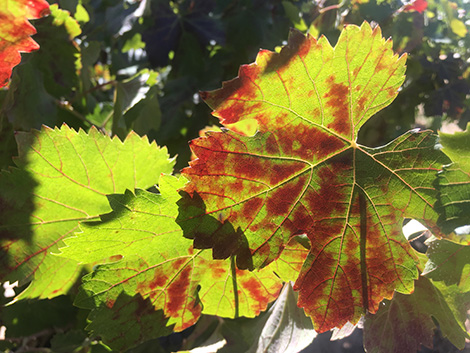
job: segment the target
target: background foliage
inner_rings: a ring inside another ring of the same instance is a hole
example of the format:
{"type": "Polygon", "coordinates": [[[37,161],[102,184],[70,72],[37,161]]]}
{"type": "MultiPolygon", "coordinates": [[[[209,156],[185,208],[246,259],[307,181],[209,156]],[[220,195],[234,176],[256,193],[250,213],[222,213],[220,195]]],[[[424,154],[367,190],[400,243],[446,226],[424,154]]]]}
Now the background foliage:
{"type": "MultiPolygon", "coordinates": [[[[326,35],[333,46],[344,24],[360,24],[365,20],[379,24],[385,37],[392,37],[395,52],[409,53],[405,83],[395,101],[361,129],[358,142],[370,146],[383,145],[414,127],[424,127],[436,130],[452,121],[463,129],[470,120],[470,42],[467,24],[470,20],[469,5],[463,1],[417,0],[409,5],[397,0],[369,1],[365,0],[335,1],[250,1],[236,0],[162,1],[61,0],[51,2],[51,15],[32,22],[39,33],[33,37],[40,47],[39,51],[23,55],[21,64],[15,68],[8,89],[0,90],[0,168],[13,166],[12,156],[18,155],[14,132],[40,128],[42,124],[52,127],[65,124],[76,130],[80,128],[98,136],[94,126],[101,132],[124,139],[131,130],[167,148],[170,156],[176,156],[176,171],[186,166],[191,156],[187,141],[198,136],[206,126],[218,124],[218,120],[211,116],[211,109],[200,99],[198,92],[219,88],[222,82],[236,76],[240,65],[253,62],[260,47],[274,50],[285,44],[291,27],[314,36],[326,35]]],[[[22,347],[49,347],[53,352],[70,351],[74,349],[96,352],[109,350],[98,338],[88,339],[84,331],[87,310],[73,307],[68,295],[46,300],[21,301],[2,310],[2,324],[8,328],[3,348],[21,351],[22,347]],[[55,313],[45,317],[44,312],[55,313]]],[[[168,351],[181,349],[181,340],[172,335],[157,341],[150,341],[132,351],[168,351]]],[[[93,200],[94,208],[84,210],[89,220],[110,211],[107,198],[93,200]]],[[[129,181],[129,185],[103,190],[103,194],[124,192],[126,188],[148,188],[149,182],[134,184],[129,181]]],[[[68,279],[67,288],[74,297],[81,280],[78,272],[73,279],[68,279]]],[[[184,347],[189,348],[207,338],[201,333],[186,339],[184,347]]],[[[25,177],[21,187],[30,189],[34,186],[25,177]]],[[[148,142],[133,135],[136,144],[148,142]]],[[[80,138],[69,131],[69,136],[63,138],[80,138]]],[[[44,292],[31,296],[49,297],[44,292]]],[[[44,291],[54,292],[53,284],[44,291]]],[[[85,266],[80,270],[84,273],[90,269],[85,266]]],[[[9,189],[10,184],[5,183],[2,188],[9,189]]],[[[10,177],[16,182],[21,176],[10,177]]],[[[25,287],[16,288],[19,294],[25,287]]],[[[419,287],[426,290],[426,282],[419,287]]],[[[12,205],[1,205],[5,210],[12,205]]],[[[31,142],[23,140],[24,147],[31,142]]],[[[207,327],[215,323],[208,320],[207,327]]],[[[230,330],[228,322],[224,329],[230,330]]]]}

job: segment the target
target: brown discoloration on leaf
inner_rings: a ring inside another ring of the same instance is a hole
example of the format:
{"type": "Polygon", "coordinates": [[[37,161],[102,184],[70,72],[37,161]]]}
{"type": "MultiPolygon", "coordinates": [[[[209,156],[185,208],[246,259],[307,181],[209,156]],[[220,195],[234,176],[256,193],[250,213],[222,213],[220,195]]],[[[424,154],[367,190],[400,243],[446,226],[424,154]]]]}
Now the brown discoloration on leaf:
{"type": "Polygon", "coordinates": [[[334,121],[326,126],[343,135],[349,135],[351,131],[351,127],[349,121],[349,114],[350,116],[349,107],[349,88],[342,84],[332,83],[329,89],[325,95],[326,101],[325,106],[330,109],[334,121]]]}
{"type": "Polygon", "coordinates": [[[294,286],[299,292],[299,303],[313,319],[316,330],[322,332],[349,322],[356,323],[365,311],[375,312],[382,298],[390,298],[395,290],[410,293],[417,275],[416,258],[401,233],[402,218],[407,216],[419,219],[433,228],[438,217],[433,208],[436,197],[432,184],[437,170],[444,161],[440,152],[434,149],[434,138],[425,133],[413,143],[410,133],[379,149],[370,149],[356,144],[358,130],[373,114],[391,102],[404,78],[404,59],[393,54],[391,43],[381,38],[381,31],[364,23],[361,27],[347,26],[333,49],[324,37],[318,40],[295,33],[291,35],[288,45],[279,54],[264,51],[259,54],[255,63],[240,70],[240,77],[207,96],[208,102],[222,122],[255,118],[260,130],[252,137],[242,136],[231,131],[197,140],[190,146],[199,158],[183,171],[191,181],[184,189],[190,198],[200,197],[200,206],[179,216],[185,235],[194,235],[195,243],[213,247],[214,254],[235,255],[249,268],[262,268],[279,259],[288,242],[303,233],[310,240],[310,250],[294,286]],[[208,228],[209,218],[220,224],[208,228]],[[225,214],[218,221],[215,214],[225,214]]]}
{"type": "Polygon", "coordinates": [[[190,277],[192,270],[190,267],[185,267],[178,276],[169,286],[166,292],[169,298],[165,308],[167,313],[170,315],[181,315],[180,311],[184,310],[187,298],[186,291],[190,284],[190,277]]]}

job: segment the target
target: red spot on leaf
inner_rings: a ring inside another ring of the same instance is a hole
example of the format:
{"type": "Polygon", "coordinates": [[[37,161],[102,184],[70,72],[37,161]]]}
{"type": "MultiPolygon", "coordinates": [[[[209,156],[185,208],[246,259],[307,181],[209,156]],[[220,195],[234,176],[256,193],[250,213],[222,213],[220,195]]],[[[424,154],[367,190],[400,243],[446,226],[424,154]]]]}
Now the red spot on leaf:
{"type": "Polygon", "coordinates": [[[268,298],[267,297],[265,292],[260,282],[254,278],[252,276],[250,279],[242,283],[242,286],[244,290],[249,292],[249,295],[254,302],[259,305],[262,305],[262,303],[266,303],[268,298]]]}
{"type": "MultiPolygon", "coordinates": [[[[259,197],[257,197],[249,200],[243,204],[242,211],[242,217],[251,222],[252,218],[256,215],[263,204],[263,199],[259,197]]],[[[234,218],[240,217],[240,215],[234,213],[232,216],[234,218]]]]}
{"type": "Polygon", "coordinates": [[[364,110],[365,105],[368,101],[371,98],[364,96],[363,96],[358,100],[357,105],[357,111],[360,113],[362,113],[364,110]]]}
{"type": "Polygon", "coordinates": [[[241,120],[241,117],[257,111],[263,103],[255,101],[260,98],[259,87],[254,83],[258,74],[259,68],[255,65],[242,65],[239,70],[239,76],[236,78],[223,84],[223,88],[209,92],[204,92],[201,96],[210,107],[214,109],[214,115],[220,117],[222,123],[231,124],[241,120]]]}
{"type": "MultiPolygon", "coordinates": [[[[275,132],[281,142],[282,154],[298,157],[303,160],[310,161],[321,159],[327,156],[343,147],[344,143],[336,137],[316,127],[303,124],[301,125],[295,125],[293,124],[275,132]],[[295,139],[291,138],[295,135],[295,139]]],[[[302,163],[298,163],[299,167],[301,167],[302,163]]]]}
{"type": "Polygon", "coordinates": [[[397,89],[392,87],[391,89],[390,87],[387,91],[390,97],[393,97],[397,95],[397,89]]]}
{"type": "Polygon", "coordinates": [[[227,276],[227,272],[226,268],[222,267],[217,267],[215,264],[211,269],[212,277],[216,279],[222,278],[227,276]]]}
{"type": "Polygon", "coordinates": [[[384,61],[385,60],[379,60],[374,70],[374,73],[377,73],[383,70],[387,69],[387,67],[384,61]]]}
{"type": "Polygon", "coordinates": [[[302,175],[286,184],[280,187],[269,193],[269,197],[266,203],[267,213],[274,215],[285,215],[287,219],[289,210],[294,206],[297,199],[303,190],[308,179],[308,175],[302,175]]]}
{"type": "Polygon", "coordinates": [[[309,193],[306,199],[309,211],[314,214],[316,219],[324,219],[337,213],[341,213],[345,210],[347,199],[347,193],[345,192],[351,185],[346,181],[352,177],[352,163],[347,163],[340,161],[324,167],[320,168],[317,174],[320,180],[314,183],[312,187],[314,191],[309,193]]]}
{"type": "Polygon", "coordinates": [[[163,274],[159,273],[157,273],[154,279],[148,283],[148,288],[149,286],[150,290],[154,290],[158,288],[163,287],[168,280],[168,277],[163,274]]]}
{"type": "Polygon", "coordinates": [[[279,144],[274,134],[270,134],[266,142],[266,151],[270,154],[268,155],[276,156],[280,154],[279,144]]]}
{"type": "Polygon", "coordinates": [[[165,309],[166,314],[172,316],[176,316],[181,315],[181,311],[184,310],[188,296],[187,290],[190,285],[190,277],[192,270],[191,266],[186,266],[177,276],[177,278],[171,283],[167,289],[168,301],[166,304],[165,309]]]}
{"type": "Polygon", "coordinates": [[[343,84],[331,83],[331,86],[325,96],[328,99],[325,105],[328,108],[332,111],[332,115],[334,119],[327,127],[332,129],[343,135],[348,135],[351,131],[351,123],[349,120],[349,109],[348,102],[349,92],[349,88],[343,84]]]}

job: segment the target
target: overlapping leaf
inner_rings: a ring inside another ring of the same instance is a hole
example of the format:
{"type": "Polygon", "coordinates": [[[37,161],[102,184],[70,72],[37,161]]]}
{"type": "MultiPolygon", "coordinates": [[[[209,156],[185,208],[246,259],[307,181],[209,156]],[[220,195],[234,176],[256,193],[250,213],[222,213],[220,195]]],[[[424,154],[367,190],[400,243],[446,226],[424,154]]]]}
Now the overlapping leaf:
{"type": "Polygon", "coordinates": [[[296,353],[302,350],[312,342],[316,335],[310,319],[306,316],[302,309],[298,308],[296,294],[293,290],[291,285],[288,281],[284,287],[275,303],[271,306],[269,310],[262,314],[254,320],[225,320],[222,325],[221,331],[227,342],[225,346],[217,352],[222,353],[235,353],[239,352],[256,353],[275,353],[279,352],[290,353],[296,353]]]}
{"type": "Polygon", "coordinates": [[[0,174],[0,272],[1,280],[19,280],[24,282],[34,278],[34,282],[22,296],[48,298],[64,293],[72,286],[81,269],[75,261],[55,256],[50,253],[57,253],[62,240],[77,230],[79,221],[94,219],[110,210],[106,195],[137,187],[147,188],[157,183],[161,172],[171,172],[174,161],[169,159],[165,148],[160,148],[135,134],[129,135],[123,144],[118,138],[112,139],[93,129],[88,134],[83,131],[76,132],[64,125],[61,129],[52,130],[45,127],[40,131],[35,130],[30,133],[18,133],[19,158],[14,161],[19,169],[13,168],[0,174]]]}
{"type": "Polygon", "coordinates": [[[312,246],[294,287],[299,293],[299,304],[312,316],[316,330],[322,332],[347,322],[356,323],[364,312],[376,312],[382,299],[392,297],[394,290],[410,293],[417,275],[416,258],[401,232],[403,216],[418,219],[436,233],[435,191],[432,185],[436,173],[448,159],[434,147],[437,139],[429,132],[410,131],[383,147],[374,149],[358,145],[356,141],[358,130],[373,114],[387,105],[394,99],[404,78],[405,58],[394,55],[391,42],[383,39],[379,28],[373,29],[365,22],[361,27],[347,26],[333,49],[324,37],[318,40],[293,32],[286,47],[278,54],[263,50],[259,53],[255,63],[241,67],[237,78],[224,84],[222,89],[202,95],[224,125],[237,128],[237,124],[255,123],[259,130],[253,137],[234,132],[210,133],[205,137],[192,141],[191,148],[198,158],[184,172],[191,182],[183,190],[178,221],[187,237],[194,238],[194,248],[213,248],[213,257],[220,258],[236,255],[239,268],[260,268],[277,259],[292,235],[306,234],[312,246]]]}
{"type": "Polygon", "coordinates": [[[436,326],[432,318],[437,320],[444,335],[456,346],[463,350],[465,344],[465,340],[468,336],[464,325],[466,318],[466,306],[469,296],[460,295],[457,301],[453,300],[456,296],[456,288],[446,287],[437,287],[428,279],[422,277],[415,283],[415,292],[409,295],[396,293],[391,301],[385,301],[376,314],[366,316],[364,331],[364,345],[367,352],[388,352],[413,353],[420,349],[421,345],[432,348],[434,332],[436,326]],[[455,311],[462,313],[456,316],[455,311]]]}
{"type": "MultiPolygon", "coordinates": [[[[122,322],[121,329],[116,328],[115,336],[123,335],[130,316],[134,316],[142,332],[147,332],[148,326],[139,320],[142,314],[155,316],[157,311],[162,311],[167,320],[164,325],[178,332],[195,323],[202,313],[227,317],[241,316],[254,317],[267,308],[268,303],[274,300],[280,291],[282,283],[269,267],[258,272],[243,271],[233,268],[230,261],[213,260],[209,251],[193,251],[191,241],[183,237],[181,229],[175,221],[178,211],[176,203],[179,197],[177,190],[184,185],[185,179],[166,176],[160,180],[160,195],[137,189],[135,195],[128,191],[123,195],[108,196],[114,212],[103,216],[101,222],[80,225],[84,233],[77,233],[77,237],[66,240],[67,247],[61,249],[62,255],[81,262],[93,262],[111,256],[123,256],[121,261],[96,266],[94,272],[84,277],[84,284],[74,304],[93,310],[91,318],[103,318],[96,312],[104,313],[115,322],[122,322]]],[[[107,329],[108,323],[101,319],[99,324],[93,321],[90,328],[99,333],[107,329]]],[[[125,343],[128,347],[137,343],[140,336],[136,340],[130,339],[125,343]]],[[[162,333],[155,329],[152,334],[156,337],[162,333]]]]}
{"type": "Polygon", "coordinates": [[[439,210],[441,214],[440,221],[440,225],[445,232],[451,232],[458,227],[470,224],[470,129],[468,125],[466,131],[462,132],[457,132],[453,134],[439,132],[440,142],[443,146],[442,151],[450,157],[453,163],[445,168],[443,172],[438,174],[439,202],[439,210]]]}
{"type": "Polygon", "coordinates": [[[441,239],[429,242],[426,254],[429,257],[422,274],[435,281],[441,281],[449,286],[456,285],[463,291],[470,291],[470,246],[464,245],[441,239]]]}
{"type": "Polygon", "coordinates": [[[36,19],[49,14],[49,4],[44,0],[3,0],[0,12],[0,87],[5,86],[11,75],[12,68],[18,64],[21,60],[20,52],[30,52],[39,48],[36,42],[30,36],[36,33],[35,29],[28,21],[28,19],[36,19]]]}

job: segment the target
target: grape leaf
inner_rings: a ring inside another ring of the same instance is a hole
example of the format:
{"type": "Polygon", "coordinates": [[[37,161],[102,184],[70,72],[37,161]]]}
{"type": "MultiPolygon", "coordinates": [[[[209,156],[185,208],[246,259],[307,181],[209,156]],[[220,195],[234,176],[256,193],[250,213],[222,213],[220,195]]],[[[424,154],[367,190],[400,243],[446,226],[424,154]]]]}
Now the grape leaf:
{"type": "Polygon", "coordinates": [[[416,267],[417,257],[402,234],[402,221],[405,216],[419,220],[437,234],[436,192],[432,185],[436,172],[449,160],[435,148],[436,138],[430,131],[410,131],[381,148],[369,148],[356,143],[358,130],[372,115],[393,101],[404,78],[405,58],[393,54],[391,41],[384,40],[378,27],[373,29],[365,22],[361,27],[346,26],[333,49],[324,36],[317,40],[294,31],[290,35],[288,44],[278,54],[261,49],[254,64],[241,66],[238,77],[224,84],[221,89],[203,94],[205,100],[226,127],[249,121],[257,124],[258,130],[254,137],[232,131],[208,133],[206,137],[193,140],[190,145],[197,158],[182,173],[190,180],[181,193],[179,221],[186,237],[194,238],[194,248],[212,248],[214,258],[221,259],[236,255],[237,267],[245,269],[262,268],[277,259],[291,237],[306,234],[312,246],[294,287],[299,293],[299,304],[312,317],[316,331],[323,332],[350,322],[355,324],[366,311],[374,313],[383,299],[392,297],[394,290],[410,294],[418,274],[416,267]],[[209,227],[211,219],[218,224],[209,227]]]}
{"type": "MultiPolygon", "coordinates": [[[[80,226],[83,232],[66,240],[67,247],[61,249],[62,255],[84,263],[119,255],[123,257],[120,261],[95,266],[94,271],[83,278],[83,284],[75,302],[79,307],[93,310],[90,318],[99,318],[99,323],[92,322],[89,328],[98,333],[107,332],[109,323],[102,319],[103,315],[123,324],[116,335],[125,333],[126,322],[135,322],[129,319],[131,308],[136,321],[144,313],[152,315],[162,310],[167,319],[166,327],[179,332],[196,322],[201,313],[226,317],[242,316],[253,317],[266,309],[268,303],[276,298],[282,286],[281,280],[268,268],[255,272],[236,270],[229,260],[223,261],[213,260],[209,251],[193,251],[191,241],[183,237],[181,229],[175,221],[178,211],[176,201],[180,198],[177,190],[184,185],[186,179],[167,176],[161,178],[159,186],[160,195],[137,189],[134,194],[129,191],[122,195],[110,195],[109,199],[113,212],[102,216],[100,222],[84,223],[80,226]]],[[[130,340],[118,343],[119,349],[137,344],[139,340],[130,340]]],[[[151,331],[155,338],[163,334],[160,330],[151,331]]],[[[148,332],[143,320],[140,324],[142,331],[148,332]]],[[[109,345],[116,344],[108,340],[109,345]]]]}
{"type": "Polygon", "coordinates": [[[463,291],[470,291],[470,246],[458,244],[444,239],[438,240],[437,239],[428,243],[428,248],[426,253],[428,260],[423,271],[422,275],[426,276],[434,281],[443,281],[447,286],[456,285],[463,291]]]}
{"type": "Polygon", "coordinates": [[[309,345],[316,336],[316,332],[313,329],[312,322],[296,304],[297,300],[297,295],[293,290],[291,285],[288,281],[284,286],[278,298],[270,309],[258,317],[254,320],[240,322],[240,320],[224,320],[221,331],[227,342],[226,346],[218,351],[220,353],[234,353],[238,352],[255,353],[275,353],[279,352],[290,353],[296,353],[302,351],[305,347],[309,345]]]}
{"type": "Polygon", "coordinates": [[[441,216],[439,220],[439,224],[444,232],[449,233],[458,227],[470,224],[470,124],[464,132],[457,132],[450,134],[439,132],[440,142],[443,146],[442,151],[451,158],[453,163],[445,167],[443,171],[438,174],[439,204],[438,210],[441,216]]]}
{"type": "Polygon", "coordinates": [[[106,194],[122,192],[128,188],[142,187],[147,188],[158,182],[159,176],[162,172],[171,172],[174,161],[169,159],[166,148],[160,148],[135,134],[130,134],[123,143],[118,138],[111,139],[92,128],[88,134],[81,130],[77,132],[64,125],[61,129],[50,129],[45,127],[40,131],[34,130],[30,133],[20,133],[16,135],[20,156],[14,161],[18,167],[0,173],[0,280],[20,281],[25,282],[34,278],[34,285],[30,285],[20,296],[48,298],[65,293],[73,284],[82,269],[75,261],[50,255],[57,251],[63,239],[78,229],[78,221],[93,219],[110,210],[106,194]]]}
{"type": "Polygon", "coordinates": [[[0,9],[0,16],[1,20],[0,29],[0,87],[4,87],[10,78],[13,67],[20,63],[21,59],[20,52],[30,52],[39,48],[36,42],[30,36],[36,33],[35,28],[26,20],[39,18],[49,14],[49,4],[44,0],[4,0],[0,9]]]}
{"type": "Polygon", "coordinates": [[[461,296],[458,310],[465,315],[457,317],[451,308],[453,304],[447,296],[449,288],[443,287],[438,288],[428,279],[421,276],[415,284],[415,291],[409,295],[396,293],[391,301],[385,301],[375,315],[367,314],[364,326],[364,346],[367,352],[377,352],[384,353],[393,352],[414,353],[423,345],[431,348],[433,343],[433,337],[436,326],[431,317],[438,321],[443,334],[456,346],[463,350],[465,343],[465,338],[469,338],[464,323],[466,318],[465,309],[469,296],[461,296]]]}

